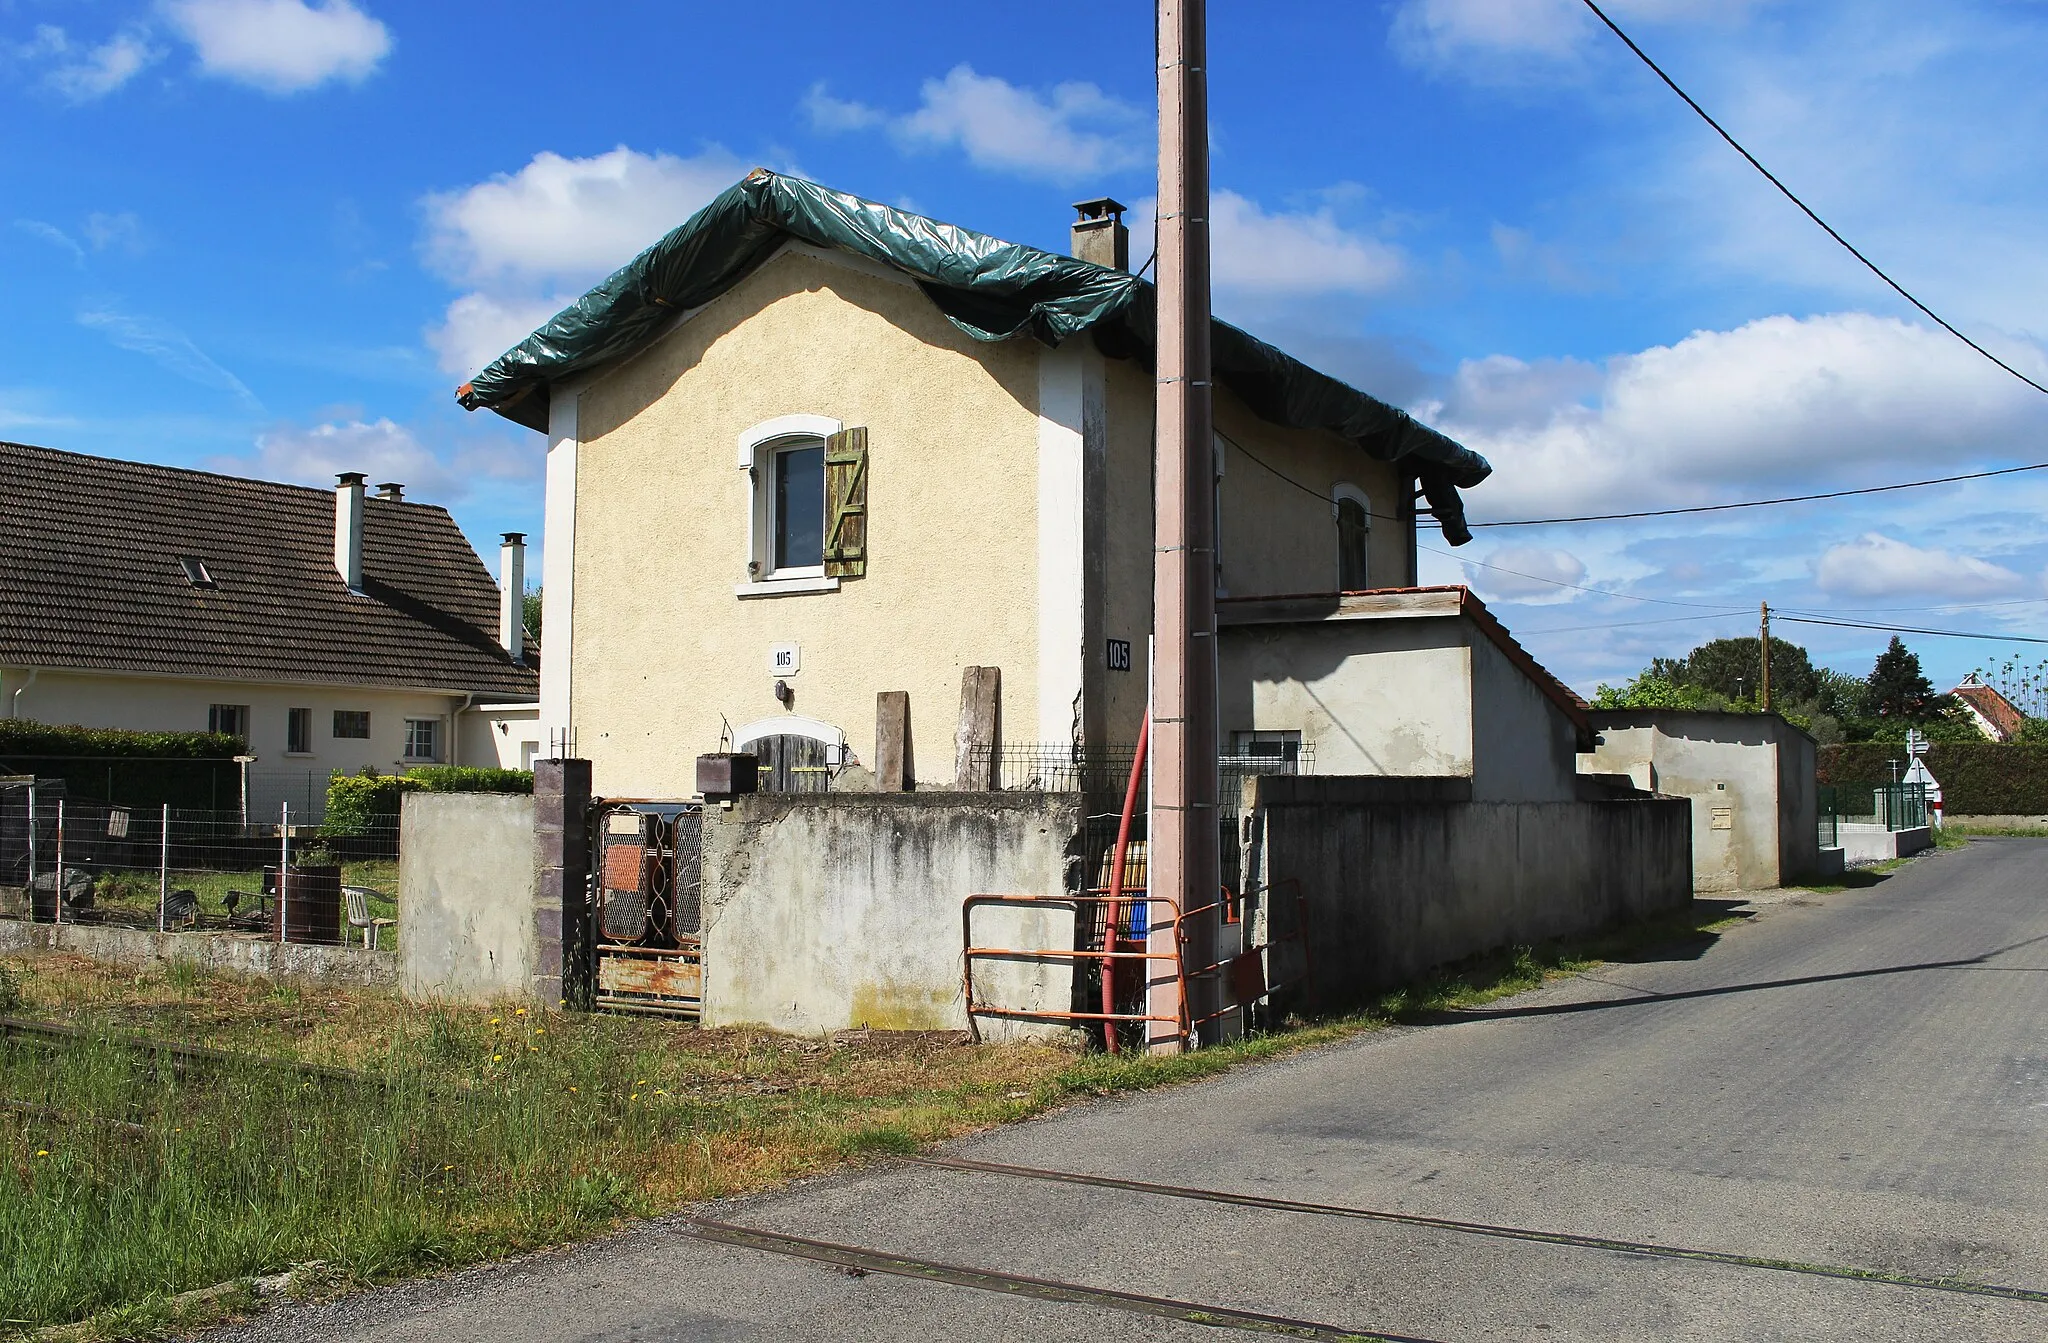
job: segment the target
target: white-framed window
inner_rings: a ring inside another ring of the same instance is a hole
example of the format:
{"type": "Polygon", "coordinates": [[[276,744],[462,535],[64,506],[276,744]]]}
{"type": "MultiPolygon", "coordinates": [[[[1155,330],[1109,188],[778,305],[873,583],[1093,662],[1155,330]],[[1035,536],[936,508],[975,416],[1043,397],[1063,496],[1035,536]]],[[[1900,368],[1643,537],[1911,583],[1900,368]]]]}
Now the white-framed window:
{"type": "Polygon", "coordinates": [[[1339,483],[1332,489],[1332,515],[1335,522],[1337,549],[1337,587],[1339,591],[1349,592],[1365,590],[1371,586],[1369,560],[1371,520],[1371,507],[1368,495],[1349,483],[1339,483]]]}
{"type": "Polygon", "coordinates": [[[333,710],[332,727],[332,736],[337,739],[353,739],[368,740],[371,735],[371,722],[369,710],[333,710]]]}
{"type": "Polygon", "coordinates": [[[745,581],[737,585],[735,594],[744,597],[837,589],[840,579],[826,575],[826,441],[845,427],[840,421],[813,415],[787,415],[753,426],[739,437],[738,466],[748,473],[750,517],[745,581]]]}
{"type": "Polygon", "coordinates": [[[404,758],[409,761],[426,762],[436,762],[440,761],[441,720],[437,718],[407,718],[405,722],[404,758]]]}
{"type": "Polygon", "coordinates": [[[286,754],[312,754],[312,709],[305,707],[292,707],[287,710],[286,754]]]}

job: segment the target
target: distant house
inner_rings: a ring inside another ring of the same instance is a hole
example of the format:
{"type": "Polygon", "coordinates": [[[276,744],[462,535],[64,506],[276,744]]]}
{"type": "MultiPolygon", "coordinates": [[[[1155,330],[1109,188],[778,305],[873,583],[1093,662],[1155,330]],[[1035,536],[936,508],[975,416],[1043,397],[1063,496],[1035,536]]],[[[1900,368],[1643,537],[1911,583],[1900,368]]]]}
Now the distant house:
{"type": "Polygon", "coordinates": [[[2025,724],[2025,716],[1994,687],[1986,683],[1973,670],[1950,692],[1965,708],[1971,720],[1987,740],[2002,743],[2016,739],[2025,724]]]}
{"type": "Polygon", "coordinates": [[[249,770],[250,808],[268,813],[282,801],[318,814],[329,772],[370,766],[391,773],[417,763],[527,764],[538,747],[537,674],[525,652],[519,586],[524,539],[507,533],[502,559],[513,581],[503,594],[445,508],[406,500],[395,483],[368,497],[362,475],[349,474],[331,491],[0,442],[0,489],[9,522],[0,532],[0,714],[47,723],[150,730],[213,730],[243,737],[255,759],[249,770]]]}

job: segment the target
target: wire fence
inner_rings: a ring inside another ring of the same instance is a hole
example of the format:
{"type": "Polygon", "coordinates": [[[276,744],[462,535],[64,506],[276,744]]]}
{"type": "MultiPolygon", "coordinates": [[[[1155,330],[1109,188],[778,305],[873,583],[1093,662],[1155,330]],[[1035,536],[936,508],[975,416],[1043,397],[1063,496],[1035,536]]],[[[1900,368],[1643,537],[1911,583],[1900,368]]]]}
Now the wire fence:
{"type": "Polygon", "coordinates": [[[370,818],[337,835],[284,802],[262,822],[235,810],[130,807],[68,795],[60,782],[0,780],[0,918],[174,931],[236,932],[295,942],[366,942],[375,935],[377,919],[396,919],[399,837],[397,818],[370,818]]]}
{"type": "MultiPolygon", "coordinates": [[[[1077,747],[1068,743],[979,745],[970,749],[970,770],[976,780],[993,777],[1000,791],[1081,793],[1092,798],[1110,798],[1120,801],[1128,786],[1135,756],[1135,746],[1077,747]]],[[[1313,773],[1313,744],[1288,742],[1284,750],[1219,756],[1219,812],[1233,816],[1240,810],[1243,779],[1255,775],[1313,773]]]]}

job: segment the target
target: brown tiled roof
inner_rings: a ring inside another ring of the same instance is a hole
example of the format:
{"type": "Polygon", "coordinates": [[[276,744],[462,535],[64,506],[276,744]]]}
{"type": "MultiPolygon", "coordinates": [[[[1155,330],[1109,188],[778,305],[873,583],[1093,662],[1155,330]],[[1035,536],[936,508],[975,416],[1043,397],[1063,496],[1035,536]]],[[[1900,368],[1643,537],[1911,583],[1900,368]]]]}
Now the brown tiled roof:
{"type": "Polygon", "coordinates": [[[445,508],[367,498],[364,519],[364,593],[349,594],[333,564],[334,498],[332,491],[0,443],[0,664],[198,676],[237,680],[363,684],[476,694],[483,699],[532,699],[536,673],[511,663],[497,641],[497,586],[445,508]],[[202,560],[218,588],[194,587],[178,557],[202,560]]]}
{"type": "Polygon", "coordinates": [[[2024,715],[1995,688],[1978,680],[1973,675],[1950,692],[1965,701],[1992,727],[1998,741],[2010,741],[2025,725],[2024,715]]]}

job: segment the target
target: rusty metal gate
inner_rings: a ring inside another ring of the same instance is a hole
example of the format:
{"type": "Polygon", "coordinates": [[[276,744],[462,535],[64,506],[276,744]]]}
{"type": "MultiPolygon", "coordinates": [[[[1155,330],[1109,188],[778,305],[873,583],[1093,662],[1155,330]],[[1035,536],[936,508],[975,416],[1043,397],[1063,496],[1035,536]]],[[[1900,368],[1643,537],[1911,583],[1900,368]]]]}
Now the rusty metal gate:
{"type": "Polygon", "coordinates": [[[696,1018],[702,1001],[701,884],[701,806],[692,803],[609,800],[598,805],[594,819],[592,879],[594,887],[595,1005],[613,1010],[696,1018]]]}

